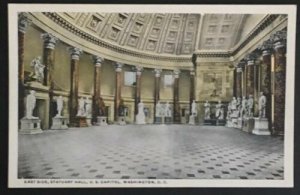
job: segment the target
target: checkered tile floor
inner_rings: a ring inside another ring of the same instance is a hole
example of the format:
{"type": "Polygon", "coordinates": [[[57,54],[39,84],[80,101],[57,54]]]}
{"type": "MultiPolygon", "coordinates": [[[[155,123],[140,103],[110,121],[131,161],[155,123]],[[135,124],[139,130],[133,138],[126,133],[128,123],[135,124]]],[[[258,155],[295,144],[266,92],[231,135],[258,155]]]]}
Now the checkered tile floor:
{"type": "Polygon", "coordinates": [[[251,135],[239,130],[224,127],[169,125],[128,125],[124,126],[111,125],[103,127],[72,128],[68,130],[56,131],[48,130],[41,134],[33,135],[19,135],[18,178],[29,178],[98,179],[178,179],[283,179],[283,142],[280,137],[261,136],[251,135]]]}

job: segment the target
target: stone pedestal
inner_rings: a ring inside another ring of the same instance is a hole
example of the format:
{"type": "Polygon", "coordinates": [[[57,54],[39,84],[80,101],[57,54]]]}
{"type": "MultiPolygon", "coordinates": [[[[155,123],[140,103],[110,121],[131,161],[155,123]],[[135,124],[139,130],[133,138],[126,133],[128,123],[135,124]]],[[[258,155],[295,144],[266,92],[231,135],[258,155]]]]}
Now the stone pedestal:
{"type": "Polygon", "coordinates": [[[258,135],[271,135],[271,134],[268,128],[268,119],[264,118],[254,118],[254,130],[252,132],[253,134],[258,135]]]}
{"type": "Polygon", "coordinates": [[[237,128],[242,129],[243,127],[243,119],[242,118],[238,118],[237,124],[237,128]]]}
{"type": "Polygon", "coordinates": [[[75,119],[75,127],[88,127],[87,120],[86,122],[86,117],[84,116],[76,116],[75,119]]]}
{"type": "Polygon", "coordinates": [[[121,125],[126,125],[125,117],[123,116],[119,116],[118,119],[118,124],[121,125]]]}
{"type": "Polygon", "coordinates": [[[136,124],[146,124],[145,119],[145,115],[143,114],[137,114],[136,117],[136,124]]]}
{"type": "Polygon", "coordinates": [[[21,119],[21,128],[19,132],[22,134],[33,134],[42,133],[41,127],[40,126],[41,120],[38,118],[30,119],[25,118],[21,119]]]}
{"type": "Polygon", "coordinates": [[[226,127],[232,128],[233,126],[231,119],[228,119],[226,122],[226,127]]]}
{"type": "Polygon", "coordinates": [[[225,126],[226,122],[226,120],[224,119],[217,119],[216,124],[218,126],[225,126]]]}
{"type": "Polygon", "coordinates": [[[59,130],[62,129],[68,129],[68,126],[67,125],[69,121],[69,119],[65,117],[56,117],[58,116],[52,118],[52,124],[51,129],[59,130]]]}
{"type": "Polygon", "coordinates": [[[165,122],[164,120],[165,124],[172,124],[173,122],[172,117],[164,117],[165,122]]]}
{"type": "Polygon", "coordinates": [[[86,122],[88,127],[89,125],[89,127],[92,126],[92,117],[86,117],[86,122]]]}
{"type": "Polygon", "coordinates": [[[187,123],[187,119],[186,116],[182,116],[181,119],[181,124],[186,124],[187,123]]]}
{"type": "Polygon", "coordinates": [[[195,125],[195,116],[194,115],[190,115],[189,118],[189,125],[195,125]]]}
{"type": "Polygon", "coordinates": [[[254,128],[254,118],[246,118],[245,117],[243,126],[242,130],[249,133],[253,133],[252,132],[254,128]]]}
{"type": "Polygon", "coordinates": [[[163,122],[163,117],[155,117],[155,124],[162,124],[163,122]]]}
{"type": "Polygon", "coordinates": [[[237,117],[232,117],[231,119],[233,129],[234,128],[238,128],[238,118],[237,117]]]}
{"type": "Polygon", "coordinates": [[[99,116],[97,117],[97,121],[96,125],[102,126],[106,126],[107,124],[107,117],[103,116],[99,116]]]}

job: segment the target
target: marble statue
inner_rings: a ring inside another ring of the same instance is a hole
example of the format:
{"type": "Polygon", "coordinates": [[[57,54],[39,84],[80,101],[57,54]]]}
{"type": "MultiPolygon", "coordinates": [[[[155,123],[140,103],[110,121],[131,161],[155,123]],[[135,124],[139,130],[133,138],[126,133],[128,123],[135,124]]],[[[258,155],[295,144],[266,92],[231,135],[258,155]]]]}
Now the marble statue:
{"type": "Polygon", "coordinates": [[[196,103],[194,99],[191,106],[192,107],[191,110],[193,116],[197,116],[197,112],[196,103]]]}
{"type": "Polygon", "coordinates": [[[205,117],[203,118],[208,119],[210,119],[210,104],[206,99],[205,105],[204,103],[205,113],[205,117]]]}
{"type": "Polygon", "coordinates": [[[34,90],[31,90],[29,95],[27,95],[26,100],[26,118],[29,119],[36,119],[39,117],[34,117],[33,115],[33,111],[36,105],[36,101],[35,92],[34,90]]]}
{"type": "Polygon", "coordinates": [[[264,118],[266,117],[265,113],[266,109],[266,102],[267,104],[266,96],[262,93],[264,92],[260,92],[260,96],[258,104],[259,108],[259,118],[264,118]]]}
{"type": "Polygon", "coordinates": [[[171,107],[168,101],[165,106],[165,112],[164,113],[166,117],[171,117],[172,115],[171,111],[171,107]]]}
{"type": "Polygon", "coordinates": [[[91,104],[92,103],[90,99],[87,97],[86,96],[85,103],[85,111],[84,115],[88,117],[91,117],[92,113],[92,109],[91,104]]]}
{"type": "Polygon", "coordinates": [[[136,116],[136,124],[145,124],[145,116],[144,109],[144,105],[142,101],[141,100],[138,104],[138,114],[136,116]]]}
{"type": "Polygon", "coordinates": [[[106,115],[105,110],[105,104],[102,97],[99,97],[98,100],[97,104],[99,112],[99,114],[98,112],[99,116],[105,116],[106,115]]]}
{"type": "Polygon", "coordinates": [[[161,117],[162,115],[162,104],[161,106],[160,101],[158,101],[156,105],[156,111],[155,116],[157,117],[161,117]]]}
{"type": "Polygon", "coordinates": [[[58,96],[56,99],[57,108],[57,112],[56,117],[61,117],[62,115],[61,114],[63,107],[63,100],[62,96],[58,96]]]}
{"type": "Polygon", "coordinates": [[[41,58],[39,55],[37,58],[36,56],[36,58],[32,60],[31,65],[32,68],[33,66],[34,70],[34,78],[39,82],[43,82],[44,78],[44,71],[45,65],[44,65],[40,62],[41,58]]]}
{"type": "Polygon", "coordinates": [[[236,110],[237,108],[237,101],[235,97],[233,97],[231,103],[231,110],[236,110]]]}
{"type": "Polygon", "coordinates": [[[229,119],[230,119],[231,111],[231,103],[229,102],[227,106],[227,114],[226,118],[229,119]]]}
{"type": "Polygon", "coordinates": [[[254,102],[253,95],[249,95],[248,101],[247,102],[248,116],[251,117],[253,116],[253,108],[254,102]]]}
{"type": "Polygon", "coordinates": [[[220,100],[219,99],[217,106],[216,104],[216,108],[215,117],[218,119],[224,119],[224,110],[220,100]]]}
{"type": "Polygon", "coordinates": [[[244,117],[246,115],[247,109],[247,100],[245,96],[243,96],[241,104],[240,115],[240,117],[244,117]]]}
{"type": "Polygon", "coordinates": [[[82,97],[79,99],[78,106],[79,104],[78,109],[77,116],[85,116],[85,101],[83,97],[82,97]]]}

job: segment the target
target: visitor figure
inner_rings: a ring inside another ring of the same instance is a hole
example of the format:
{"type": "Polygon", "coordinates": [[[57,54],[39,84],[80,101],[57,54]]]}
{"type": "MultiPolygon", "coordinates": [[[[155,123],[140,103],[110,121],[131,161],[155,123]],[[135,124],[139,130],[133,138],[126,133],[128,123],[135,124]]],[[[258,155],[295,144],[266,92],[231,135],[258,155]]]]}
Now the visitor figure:
{"type": "Polygon", "coordinates": [[[241,104],[240,115],[240,117],[245,117],[245,116],[247,112],[247,100],[245,96],[243,96],[241,104]]]}
{"type": "Polygon", "coordinates": [[[193,116],[197,116],[197,112],[196,103],[194,99],[191,105],[192,109],[191,107],[191,111],[193,116]]]}
{"type": "Polygon", "coordinates": [[[204,103],[205,113],[205,117],[203,118],[208,119],[210,119],[210,104],[206,99],[205,105],[204,103]]]}
{"type": "Polygon", "coordinates": [[[162,107],[162,104],[161,106],[160,101],[158,101],[156,105],[156,111],[155,116],[157,117],[161,117],[162,115],[161,111],[162,107]]]}
{"type": "Polygon", "coordinates": [[[44,78],[44,70],[45,66],[40,62],[41,58],[39,55],[37,58],[36,56],[36,58],[32,60],[31,65],[32,68],[33,66],[34,70],[34,79],[35,77],[38,82],[43,82],[44,78]]]}
{"type": "Polygon", "coordinates": [[[82,96],[79,100],[78,106],[79,105],[78,109],[77,116],[85,116],[85,101],[83,97],[82,96]]]}
{"type": "Polygon", "coordinates": [[[263,118],[267,117],[265,115],[266,105],[266,101],[267,103],[266,96],[262,93],[264,92],[260,92],[259,105],[259,118],[263,118]]]}
{"type": "Polygon", "coordinates": [[[218,119],[223,119],[224,117],[224,110],[222,109],[222,105],[220,100],[219,100],[217,105],[216,106],[216,110],[215,117],[218,119]]]}
{"type": "Polygon", "coordinates": [[[249,95],[249,97],[247,103],[248,113],[248,117],[252,117],[253,115],[253,106],[254,104],[253,95],[249,95]]]}
{"type": "Polygon", "coordinates": [[[26,98],[26,118],[29,119],[35,119],[39,117],[34,117],[33,115],[33,111],[36,105],[36,101],[35,92],[34,90],[31,90],[29,95],[26,98]]]}
{"type": "Polygon", "coordinates": [[[56,98],[57,110],[56,118],[57,117],[61,117],[62,115],[61,114],[63,107],[63,100],[62,96],[60,96],[56,98]]]}
{"type": "Polygon", "coordinates": [[[171,108],[169,102],[167,102],[165,106],[165,113],[164,113],[166,117],[171,117],[172,116],[171,112],[171,108]]]}

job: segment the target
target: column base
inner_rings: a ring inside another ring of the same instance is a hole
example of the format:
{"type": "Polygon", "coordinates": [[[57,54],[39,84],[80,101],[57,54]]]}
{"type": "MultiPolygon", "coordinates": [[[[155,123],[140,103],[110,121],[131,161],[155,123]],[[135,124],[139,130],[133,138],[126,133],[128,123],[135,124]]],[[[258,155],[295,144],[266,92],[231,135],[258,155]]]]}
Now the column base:
{"type": "Polygon", "coordinates": [[[254,118],[250,117],[252,118],[245,118],[243,122],[244,122],[243,125],[243,126],[242,130],[249,133],[253,133],[252,132],[254,128],[254,118]]]}
{"type": "Polygon", "coordinates": [[[97,121],[96,125],[99,126],[106,126],[107,124],[107,117],[103,116],[99,116],[97,117],[97,121]]]}
{"type": "Polygon", "coordinates": [[[126,125],[125,117],[123,116],[119,116],[118,119],[118,124],[121,125],[126,125]]]}
{"type": "Polygon", "coordinates": [[[41,120],[37,117],[36,118],[32,118],[32,119],[25,118],[21,119],[21,129],[19,131],[20,134],[36,134],[41,133],[43,132],[41,128],[40,127],[41,120]]]}
{"type": "Polygon", "coordinates": [[[268,119],[264,118],[254,118],[254,130],[252,132],[253,134],[258,135],[271,135],[271,133],[268,128],[268,119]]]}
{"type": "Polygon", "coordinates": [[[68,129],[68,128],[67,124],[69,120],[68,119],[68,118],[60,116],[61,117],[57,116],[55,117],[53,117],[52,120],[52,124],[51,129],[55,130],[59,130],[68,129]]]}

